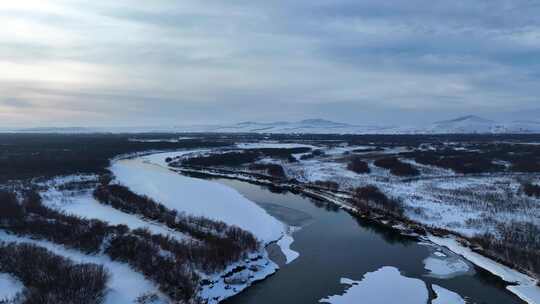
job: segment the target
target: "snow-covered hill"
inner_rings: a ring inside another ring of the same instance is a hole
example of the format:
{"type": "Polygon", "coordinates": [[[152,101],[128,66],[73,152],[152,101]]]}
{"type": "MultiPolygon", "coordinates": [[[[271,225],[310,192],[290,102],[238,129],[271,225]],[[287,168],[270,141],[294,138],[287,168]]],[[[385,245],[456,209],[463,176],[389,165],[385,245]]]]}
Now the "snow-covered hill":
{"type": "Polygon", "coordinates": [[[442,134],[456,133],[459,134],[468,134],[472,133],[489,134],[518,133],[540,133],[540,122],[530,121],[497,122],[473,115],[469,115],[450,120],[441,121],[433,123],[432,125],[423,130],[419,130],[419,133],[442,134]]]}
{"type": "Polygon", "coordinates": [[[475,134],[530,133],[540,133],[540,122],[532,121],[524,121],[498,122],[473,115],[469,115],[454,119],[441,121],[426,125],[414,126],[358,125],[337,122],[321,119],[311,119],[294,122],[277,122],[269,123],[245,122],[231,125],[181,128],[178,130],[205,132],[244,133],[283,133],[287,134],[294,133],[325,134],[475,134]]]}
{"type": "Polygon", "coordinates": [[[296,122],[273,122],[269,123],[249,122],[244,122],[232,125],[202,126],[193,128],[187,127],[192,130],[207,132],[222,132],[227,133],[231,132],[240,133],[286,133],[284,134],[297,133],[323,134],[325,133],[352,134],[356,133],[360,134],[365,133],[375,133],[384,132],[385,129],[389,129],[392,127],[371,125],[353,125],[344,123],[340,123],[322,119],[309,119],[296,122]]]}
{"type": "Polygon", "coordinates": [[[401,126],[358,124],[350,124],[321,119],[310,119],[293,122],[280,121],[276,122],[255,122],[251,121],[234,124],[195,125],[181,126],[149,127],[93,128],[43,128],[0,130],[0,132],[60,133],[148,133],[152,132],[177,133],[199,132],[204,133],[261,133],[284,134],[502,134],[515,133],[519,134],[532,133],[540,133],[540,121],[528,120],[519,120],[507,122],[499,122],[473,115],[469,115],[453,119],[435,122],[431,124],[414,126],[401,126]]]}

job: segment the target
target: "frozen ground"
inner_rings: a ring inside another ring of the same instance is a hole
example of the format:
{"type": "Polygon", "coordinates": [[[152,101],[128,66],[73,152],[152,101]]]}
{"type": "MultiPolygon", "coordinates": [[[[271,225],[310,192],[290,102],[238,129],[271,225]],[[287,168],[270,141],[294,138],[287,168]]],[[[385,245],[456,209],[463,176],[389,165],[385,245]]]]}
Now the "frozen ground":
{"type": "Polygon", "coordinates": [[[22,291],[24,287],[22,283],[14,277],[8,274],[4,273],[0,273],[0,302],[3,300],[7,299],[11,299],[17,295],[18,293],[22,291]]]}
{"type": "MultiPolygon", "coordinates": [[[[107,268],[111,275],[104,304],[132,304],[139,295],[150,293],[154,293],[159,295],[164,300],[165,296],[160,294],[156,285],[149,281],[141,274],[133,270],[126,264],[112,261],[107,256],[99,255],[87,255],[75,250],[68,249],[62,246],[47,241],[35,240],[25,237],[21,237],[8,234],[0,230],[0,239],[6,242],[29,243],[46,248],[56,254],[68,258],[77,263],[89,263],[102,264],[107,268]]],[[[161,301],[157,303],[164,303],[167,301],[161,301]]]]}
{"type": "Polygon", "coordinates": [[[386,304],[391,303],[410,304],[427,303],[428,299],[428,292],[425,283],[419,279],[415,279],[402,276],[397,268],[387,266],[373,272],[365,274],[362,280],[358,281],[342,278],[341,283],[350,286],[343,295],[333,295],[320,300],[319,303],[344,304],[352,304],[356,303],[371,304],[386,304]]]}

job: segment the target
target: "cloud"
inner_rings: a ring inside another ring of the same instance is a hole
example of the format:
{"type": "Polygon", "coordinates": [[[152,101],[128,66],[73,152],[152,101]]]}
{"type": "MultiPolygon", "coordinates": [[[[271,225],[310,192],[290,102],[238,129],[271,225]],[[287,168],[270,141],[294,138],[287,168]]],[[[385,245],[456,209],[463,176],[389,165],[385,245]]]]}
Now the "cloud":
{"type": "Polygon", "coordinates": [[[29,108],[33,107],[33,104],[27,100],[15,98],[12,98],[10,99],[1,100],[0,102],[0,106],[8,107],[13,108],[29,108]]]}
{"type": "Polygon", "coordinates": [[[359,119],[405,121],[423,111],[445,114],[475,111],[480,114],[536,107],[539,95],[540,56],[540,6],[530,1],[516,0],[429,2],[418,0],[395,2],[339,0],[258,1],[236,0],[221,2],[203,0],[134,2],[126,0],[110,1],[20,0],[0,4],[0,17],[6,22],[0,30],[0,108],[3,124],[51,124],[60,119],[67,124],[129,124],[142,122],[172,124],[179,122],[198,123],[262,119],[268,120],[295,119],[319,116],[355,122],[359,119]],[[387,118],[400,112],[404,118],[387,118]]]}

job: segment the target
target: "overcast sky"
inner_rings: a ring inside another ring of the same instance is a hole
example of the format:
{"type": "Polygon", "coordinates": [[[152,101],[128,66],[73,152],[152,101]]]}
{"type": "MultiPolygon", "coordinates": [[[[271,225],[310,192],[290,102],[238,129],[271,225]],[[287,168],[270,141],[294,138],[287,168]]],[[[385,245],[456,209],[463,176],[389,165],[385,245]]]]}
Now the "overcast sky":
{"type": "Polygon", "coordinates": [[[353,123],[407,123],[440,119],[465,114],[477,114],[492,118],[511,111],[540,109],[540,2],[521,0],[384,1],[378,0],[225,0],[221,1],[201,0],[2,0],[0,6],[0,126],[86,126],[159,125],[234,122],[248,120],[295,120],[318,117],[353,123]]]}

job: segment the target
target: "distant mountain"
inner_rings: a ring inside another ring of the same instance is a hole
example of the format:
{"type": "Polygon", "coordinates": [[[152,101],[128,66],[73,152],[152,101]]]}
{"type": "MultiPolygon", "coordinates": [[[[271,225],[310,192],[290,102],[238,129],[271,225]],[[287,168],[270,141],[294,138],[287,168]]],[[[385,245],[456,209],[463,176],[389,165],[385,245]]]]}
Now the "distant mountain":
{"type": "Polygon", "coordinates": [[[494,121],[482,118],[478,116],[474,115],[466,115],[468,116],[464,116],[449,120],[439,121],[440,122],[435,122],[435,124],[445,124],[464,123],[462,122],[468,123],[472,123],[489,124],[494,123],[494,121]]]}
{"type": "Polygon", "coordinates": [[[234,124],[214,125],[201,125],[166,127],[138,127],[104,128],[39,128],[16,130],[8,130],[8,132],[64,133],[147,133],[152,132],[175,133],[197,132],[206,133],[261,133],[284,134],[492,134],[515,133],[540,133],[540,122],[533,120],[519,120],[508,122],[499,122],[472,115],[468,115],[452,119],[435,122],[431,124],[419,126],[359,125],[338,122],[322,119],[308,119],[295,122],[280,121],[276,122],[258,122],[248,121],[234,124]]]}
{"type": "Polygon", "coordinates": [[[429,126],[426,132],[431,133],[492,133],[497,127],[497,123],[494,121],[486,119],[473,115],[469,115],[454,119],[436,122],[429,126]]]}
{"type": "Polygon", "coordinates": [[[222,132],[227,133],[231,132],[260,133],[283,133],[288,134],[292,133],[321,134],[426,134],[489,134],[512,133],[540,133],[540,122],[530,121],[499,122],[487,119],[474,115],[468,115],[448,120],[438,121],[428,125],[422,126],[403,126],[367,125],[356,125],[331,121],[323,119],[308,119],[296,122],[276,122],[268,123],[246,122],[232,125],[214,126],[197,130],[203,132],[222,132]]]}
{"type": "Polygon", "coordinates": [[[353,134],[376,133],[380,132],[384,129],[388,129],[390,127],[371,125],[353,125],[345,123],[341,123],[322,119],[307,119],[295,122],[271,122],[267,123],[251,122],[245,122],[229,125],[196,126],[192,127],[179,127],[178,130],[196,132],[240,133],[278,133],[291,134],[296,133],[300,134],[304,133],[315,134],[335,133],[340,134],[353,134]]]}
{"type": "Polygon", "coordinates": [[[418,133],[444,134],[448,134],[452,133],[457,134],[469,134],[473,133],[484,134],[519,133],[540,133],[540,123],[533,121],[524,121],[498,122],[473,115],[469,115],[454,119],[436,122],[423,130],[420,129],[418,133]]]}
{"type": "Polygon", "coordinates": [[[29,128],[12,130],[15,131],[27,132],[46,133],[85,133],[89,132],[89,128],[79,127],[44,127],[40,128],[29,128]]]}

